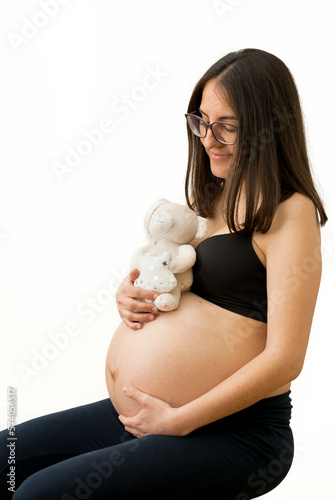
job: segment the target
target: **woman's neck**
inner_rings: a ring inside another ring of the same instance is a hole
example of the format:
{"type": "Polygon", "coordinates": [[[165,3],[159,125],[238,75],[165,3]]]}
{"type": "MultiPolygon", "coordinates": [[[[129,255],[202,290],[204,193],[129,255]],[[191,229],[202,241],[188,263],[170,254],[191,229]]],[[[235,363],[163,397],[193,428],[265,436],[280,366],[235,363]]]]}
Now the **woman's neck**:
{"type": "MultiPolygon", "coordinates": [[[[227,195],[226,190],[222,187],[221,192],[217,196],[215,204],[214,213],[212,219],[215,224],[227,225],[226,215],[227,209],[227,195]]],[[[238,204],[238,212],[239,224],[244,222],[245,213],[246,209],[246,203],[245,205],[246,198],[244,189],[242,189],[240,197],[238,204]]]]}

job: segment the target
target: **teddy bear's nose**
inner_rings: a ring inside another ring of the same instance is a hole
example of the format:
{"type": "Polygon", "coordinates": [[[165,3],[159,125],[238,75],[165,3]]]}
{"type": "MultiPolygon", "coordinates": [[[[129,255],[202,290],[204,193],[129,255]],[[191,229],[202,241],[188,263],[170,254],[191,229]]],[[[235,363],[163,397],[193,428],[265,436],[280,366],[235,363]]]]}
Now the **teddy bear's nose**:
{"type": "Polygon", "coordinates": [[[155,229],[161,232],[166,232],[170,230],[173,226],[174,222],[173,218],[171,214],[167,212],[161,212],[156,215],[154,219],[154,223],[155,229]]]}

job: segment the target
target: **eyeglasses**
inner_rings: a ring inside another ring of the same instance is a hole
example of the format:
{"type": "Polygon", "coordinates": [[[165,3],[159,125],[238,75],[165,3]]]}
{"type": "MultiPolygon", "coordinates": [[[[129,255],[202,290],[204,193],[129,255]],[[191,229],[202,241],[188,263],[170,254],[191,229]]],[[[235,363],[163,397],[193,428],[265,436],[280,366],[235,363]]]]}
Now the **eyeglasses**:
{"type": "Polygon", "coordinates": [[[236,143],[238,135],[238,127],[234,125],[224,122],[218,121],[208,124],[200,117],[192,113],[186,113],[185,116],[187,120],[188,125],[190,129],[194,135],[200,138],[205,138],[207,134],[208,129],[210,129],[215,139],[219,142],[228,145],[232,145],[236,143]]]}

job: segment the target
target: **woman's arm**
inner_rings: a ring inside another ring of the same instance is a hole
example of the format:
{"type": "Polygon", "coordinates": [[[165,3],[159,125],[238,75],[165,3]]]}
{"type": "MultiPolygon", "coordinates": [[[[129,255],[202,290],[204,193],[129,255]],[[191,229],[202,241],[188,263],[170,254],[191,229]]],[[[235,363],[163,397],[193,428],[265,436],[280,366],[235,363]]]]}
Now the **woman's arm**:
{"type": "Polygon", "coordinates": [[[280,205],[270,231],[257,240],[266,257],[267,265],[268,318],[267,344],[263,352],[213,389],[199,398],[182,407],[179,413],[179,424],[187,433],[196,428],[236,412],[270,395],[273,391],[297,378],[303,367],[321,276],[321,264],[320,231],[313,203],[303,195],[297,194],[280,205]]]}
{"type": "MultiPolygon", "coordinates": [[[[153,398],[146,399],[150,406],[151,418],[147,410],[141,415],[145,417],[142,421],[139,413],[135,417],[122,419],[123,423],[143,434],[155,432],[160,428],[169,428],[166,432],[156,432],[185,435],[197,428],[241,410],[268,396],[273,392],[298,377],[302,369],[306,352],[321,276],[320,231],[313,203],[303,195],[297,194],[280,205],[269,232],[263,235],[257,235],[257,242],[266,256],[267,267],[268,315],[267,343],[264,351],[228,378],[202,396],[179,408],[170,409],[157,403],[156,418],[153,398]],[[163,424],[157,424],[156,419],[164,420],[163,424]],[[170,419],[170,427],[166,424],[166,419],[170,419]]],[[[131,388],[127,395],[139,400],[145,395],[131,388]]]]}

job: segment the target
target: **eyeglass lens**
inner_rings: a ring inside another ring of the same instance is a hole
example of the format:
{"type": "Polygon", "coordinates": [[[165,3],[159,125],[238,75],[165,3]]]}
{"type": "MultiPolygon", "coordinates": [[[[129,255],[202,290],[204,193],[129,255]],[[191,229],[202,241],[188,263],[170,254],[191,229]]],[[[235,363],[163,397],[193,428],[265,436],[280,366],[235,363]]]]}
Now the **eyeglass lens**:
{"type": "MultiPolygon", "coordinates": [[[[237,135],[237,129],[235,126],[225,123],[221,122],[217,122],[213,124],[212,129],[214,135],[217,140],[224,143],[232,144],[236,141],[237,135]]],[[[187,118],[189,126],[193,133],[197,136],[202,138],[206,136],[207,126],[205,122],[199,117],[195,115],[189,116],[188,114],[187,118]]]]}

